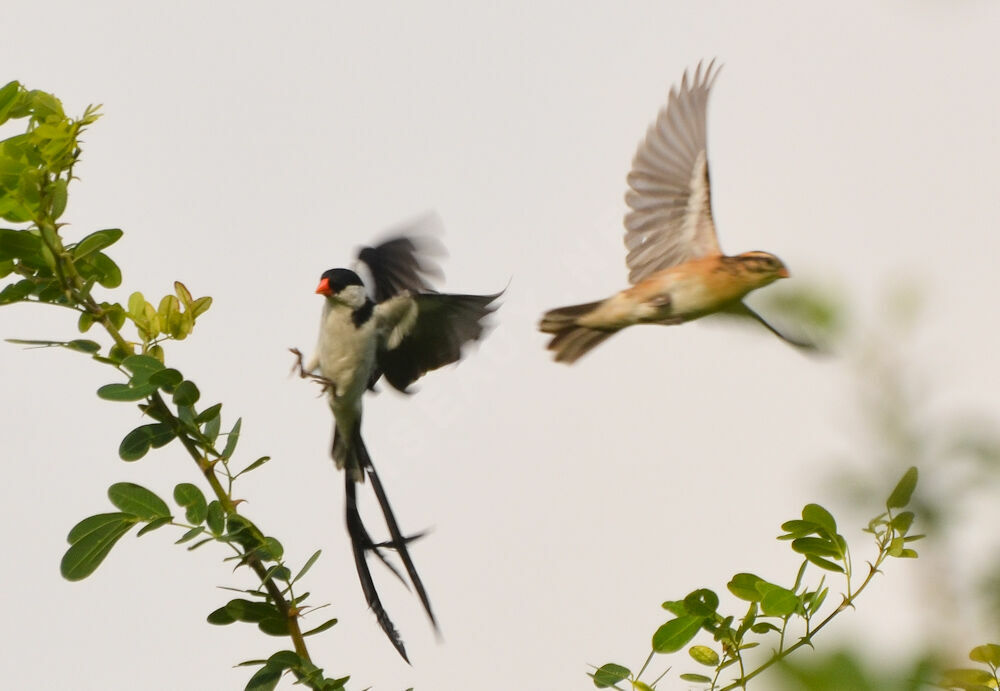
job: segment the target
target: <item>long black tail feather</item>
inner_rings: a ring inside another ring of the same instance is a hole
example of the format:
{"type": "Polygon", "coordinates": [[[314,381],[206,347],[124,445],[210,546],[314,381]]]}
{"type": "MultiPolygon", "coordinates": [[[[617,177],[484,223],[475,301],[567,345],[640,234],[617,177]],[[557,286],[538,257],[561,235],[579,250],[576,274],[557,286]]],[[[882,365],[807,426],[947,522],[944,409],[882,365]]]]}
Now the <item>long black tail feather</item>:
{"type": "Polygon", "coordinates": [[[353,555],[360,582],[367,604],[374,614],[380,626],[394,647],[404,660],[409,663],[405,648],[399,634],[384,608],[377,591],[365,556],[372,542],[364,526],[357,507],[356,494],[356,483],[350,473],[345,473],[346,517],[347,530],[351,538],[353,555]]]}
{"type": "Polygon", "coordinates": [[[384,517],[390,536],[389,544],[395,548],[401,559],[413,585],[435,630],[439,628],[430,604],[429,597],[409,553],[407,543],[419,536],[407,538],[402,535],[383,486],[359,434],[356,438],[359,456],[370,480],[384,517]]]}
{"type": "Polygon", "coordinates": [[[399,634],[381,602],[367,562],[367,552],[373,552],[386,567],[409,589],[406,579],[386,557],[382,549],[393,549],[399,554],[410,580],[420,599],[434,628],[438,631],[438,624],[433,614],[427,593],[409,553],[407,545],[426,534],[422,532],[409,536],[402,535],[380,479],[374,467],[360,434],[360,424],[357,425],[347,454],[350,458],[345,469],[346,523],[352,546],[356,568],[366,601],[376,618],[381,628],[402,658],[410,663],[399,634]],[[357,506],[356,494],[358,478],[353,470],[360,468],[370,479],[390,534],[390,540],[377,543],[373,541],[364,524],[357,506]]]}

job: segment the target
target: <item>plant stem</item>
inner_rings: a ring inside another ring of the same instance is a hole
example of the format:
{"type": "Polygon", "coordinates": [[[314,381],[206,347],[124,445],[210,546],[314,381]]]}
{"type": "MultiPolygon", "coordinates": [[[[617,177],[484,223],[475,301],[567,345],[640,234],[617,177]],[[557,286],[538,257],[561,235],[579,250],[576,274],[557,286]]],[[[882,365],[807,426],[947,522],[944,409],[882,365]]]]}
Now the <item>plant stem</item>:
{"type": "MultiPolygon", "coordinates": [[[[123,352],[133,352],[132,344],[124,338],[107,313],[90,294],[89,289],[77,271],[72,258],[65,248],[51,221],[43,220],[38,223],[42,240],[55,258],[57,277],[68,298],[80,306],[98,322],[123,352]]],[[[229,493],[223,487],[214,469],[214,463],[209,461],[199,450],[196,441],[189,437],[181,420],[172,413],[160,393],[156,391],[149,399],[152,406],[165,418],[188,453],[198,466],[226,514],[238,514],[236,505],[229,493]]],[[[260,557],[251,550],[246,552],[244,562],[257,576],[287,623],[288,631],[296,653],[307,663],[312,663],[298,620],[298,611],[284,597],[281,590],[273,580],[260,557]]],[[[300,679],[304,676],[297,673],[300,679]]]]}
{"type": "Polygon", "coordinates": [[[878,571],[878,567],[889,554],[882,548],[876,562],[870,566],[869,574],[851,596],[845,596],[841,605],[829,615],[808,634],[782,652],[775,655],[756,669],[719,690],[722,691],[730,691],[737,688],[745,688],[746,682],[755,677],[771,666],[805,645],[810,645],[814,637],[835,617],[844,610],[853,606],[854,602],[865,589],[878,571]]]}

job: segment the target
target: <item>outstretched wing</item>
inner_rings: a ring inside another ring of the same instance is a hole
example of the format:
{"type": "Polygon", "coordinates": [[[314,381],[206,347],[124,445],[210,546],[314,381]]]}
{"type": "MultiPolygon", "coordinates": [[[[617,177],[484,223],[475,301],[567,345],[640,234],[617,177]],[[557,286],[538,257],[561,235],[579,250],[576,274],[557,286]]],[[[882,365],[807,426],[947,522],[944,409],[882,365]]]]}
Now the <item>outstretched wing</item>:
{"type": "Polygon", "coordinates": [[[686,71],[679,88],[671,88],[667,106],[661,110],[655,123],[650,126],[643,142],[639,145],[627,180],[631,189],[626,193],[626,202],[632,210],[625,216],[627,259],[630,282],[634,284],[656,272],[701,256],[721,253],[712,216],[706,137],[706,111],[709,92],[718,72],[713,59],[704,71],[700,62],[690,82],[686,71]]]}
{"type": "Polygon", "coordinates": [[[460,360],[462,348],[466,343],[480,339],[486,329],[485,318],[497,308],[491,304],[501,296],[502,292],[491,295],[461,295],[430,293],[414,295],[404,294],[380,304],[376,309],[376,315],[388,326],[382,346],[377,355],[378,369],[390,384],[401,392],[406,392],[407,387],[427,372],[460,360]]]}
{"type": "Polygon", "coordinates": [[[445,255],[444,247],[436,238],[429,236],[411,236],[401,235],[387,240],[374,247],[362,247],[357,258],[367,266],[374,283],[374,299],[377,304],[407,290],[416,293],[433,290],[432,279],[443,280],[443,273],[437,264],[431,257],[445,255]]]}

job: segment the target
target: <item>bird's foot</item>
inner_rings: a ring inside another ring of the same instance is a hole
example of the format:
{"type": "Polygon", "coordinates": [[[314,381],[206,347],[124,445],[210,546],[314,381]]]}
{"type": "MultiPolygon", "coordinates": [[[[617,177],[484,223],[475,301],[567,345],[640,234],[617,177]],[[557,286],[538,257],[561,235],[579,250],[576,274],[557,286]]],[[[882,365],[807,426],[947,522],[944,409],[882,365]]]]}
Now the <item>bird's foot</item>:
{"type": "Polygon", "coordinates": [[[289,348],[289,351],[295,355],[296,359],[292,366],[290,373],[294,374],[297,373],[300,378],[308,378],[322,386],[321,395],[331,390],[336,397],[336,387],[333,381],[325,377],[308,371],[304,368],[303,361],[303,354],[296,348],[289,348]]]}

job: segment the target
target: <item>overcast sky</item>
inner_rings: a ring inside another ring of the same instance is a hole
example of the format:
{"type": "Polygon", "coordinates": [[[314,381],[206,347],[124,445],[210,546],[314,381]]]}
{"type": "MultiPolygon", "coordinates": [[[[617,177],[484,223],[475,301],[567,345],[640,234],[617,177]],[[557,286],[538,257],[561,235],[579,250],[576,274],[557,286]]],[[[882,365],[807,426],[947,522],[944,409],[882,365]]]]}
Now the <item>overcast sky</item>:
{"type": "MultiPolygon", "coordinates": [[[[223,401],[226,422],[243,415],[242,459],[275,459],[237,484],[248,516],[283,542],[293,568],[321,547],[324,555],[305,580],[314,600],[341,624],[309,642],[314,659],[334,675],[351,674],[354,690],[586,689],[588,665],[614,660],[639,667],[664,613],[658,604],[704,586],[723,592],[731,574],[746,570],[789,584],[799,561],[773,536],[809,500],[845,511],[843,499],[825,483],[845,457],[866,461],[851,358],[809,359],[758,330],[721,325],[634,329],[616,336],[571,368],[552,363],[535,324],[546,308],[596,299],[625,286],[622,193],[635,146],[685,69],[713,56],[726,63],[709,100],[708,135],[715,215],[724,250],[767,250],[781,257],[796,281],[827,285],[852,306],[860,332],[880,323],[887,286],[908,279],[927,300],[922,326],[902,348],[943,413],[967,407],[992,413],[999,404],[996,305],[999,234],[1000,4],[994,0],[767,2],[336,3],[59,2],[5,6],[0,78],[58,94],[71,114],[102,102],[104,117],[89,130],[66,215],[70,240],[99,228],[120,227],[127,233],[112,253],[126,274],[118,300],[139,289],[155,302],[178,280],[216,300],[188,342],[167,345],[168,361],[198,382],[205,402],[223,401]],[[350,264],[355,249],[393,226],[433,210],[443,219],[448,290],[487,293],[509,285],[492,334],[459,365],[430,374],[408,399],[387,390],[366,400],[364,434],[405,531],[434,530],[412,549],[440,621],[444,640],[436,641],[417,600],[372,564],[414,664],[402,663],[366,610],[343,526],[342,483],[329,461],[330,413],[312,385],[289,377],[289,347],[312,348],[322,300],[312,292],[322,270],[350,264]]],[[[231,597],[215,585],[247,586],[248,573],[232,573],[217,546],[186,553],[174,528],[123,540],[92,578],[69,584],[57,572],[69,528],[83,516],[111,510],[104,491],[114,481],[134,481],[168,497],[177,481],[199,481],[195,467],[175,444],[130,465],[116,458],[120,437],[142,421],[133,406],[98,401],[93,392],[115,374],[76,354],[0,345],[6,462],[0,497],[6,547],[1,655],[5,687],[96,690],[242,688],[251,671],[230,666],[289,646],[246,625],[213,628],[204,617],[231,597]]],[[[927,615],[907,605],[928,577],[922,561],[889,564],[884,577],[828,636],[891,652],[920,643],[927,615]]],[[[17,306],[0,309],[0,337],[71,338],[75,321],[64,311],[17,306]]],[[[841,527],[865,560],[867,544],[858,515],[841,527]]],[[[969,623],[965,649],[996,636],[969,623]]],[[[967,515],[970,525],[997,525],[995,509],[967,515]]]]}

